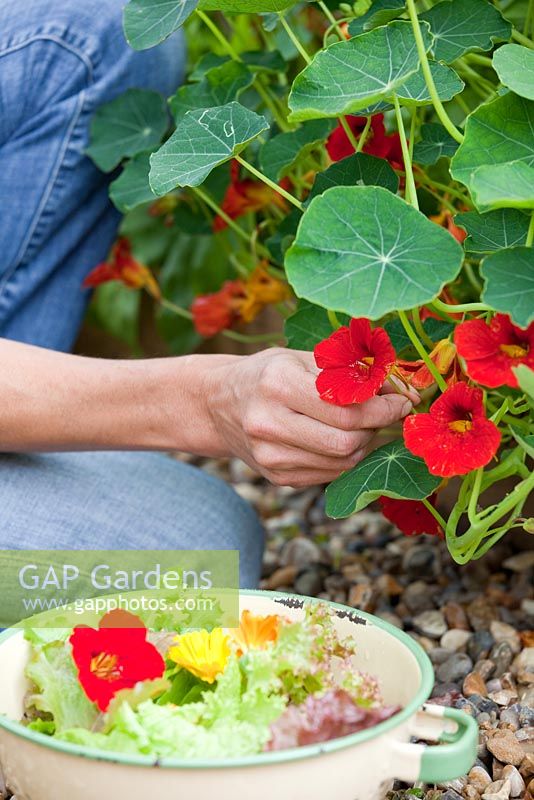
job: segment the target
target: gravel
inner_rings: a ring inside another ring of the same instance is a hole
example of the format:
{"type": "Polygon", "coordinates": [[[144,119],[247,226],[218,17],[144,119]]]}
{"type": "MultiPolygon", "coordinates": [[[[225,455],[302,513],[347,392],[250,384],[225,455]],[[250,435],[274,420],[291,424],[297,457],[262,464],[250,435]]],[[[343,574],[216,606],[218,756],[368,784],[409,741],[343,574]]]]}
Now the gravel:
{"type": "MultiPolygon", "coordinates": [[[[314,595],[366,610],[407,631],[428,652],[438,676],[431,696],[434,703],[459,708],[476,718],[480,731],[477,763],[467,777],[436,786],[396,784],[386,800],[519,800],[534,800],[534,551],[512,547],[506,537],[482,559],[460,568],[452,561],[443,542],[430,537],[404,537],[371,507],[346,520],[331,520],[324,514],[324,493],[318,488],[299,490],[270,486],[240,461],[203,461],[206,470],[231,482],[239,493],[256,506],[267,527],[267,544],[261,588],[314,595]]],[[[11,796],[0,791],[0,800],[11,796]]]]}

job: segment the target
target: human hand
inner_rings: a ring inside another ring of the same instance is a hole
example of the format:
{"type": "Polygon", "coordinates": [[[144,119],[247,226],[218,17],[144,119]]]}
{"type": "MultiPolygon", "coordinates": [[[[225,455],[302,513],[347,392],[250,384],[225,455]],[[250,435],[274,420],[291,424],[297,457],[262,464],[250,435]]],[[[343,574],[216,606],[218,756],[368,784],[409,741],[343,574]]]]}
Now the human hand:
{"type": "Polygon", "coordinates": [[[369,451],[376,429],[386,427],[405,417],[412,410],[412,400],[389,389],[362,404],[341,407],[332,405],[320,399],[315,386],[318,371],[312,353],[279,348],[274,348],[249,356],[239,357],[226,361],[211,372],[209,390],[211,420],[224,449],[240,458],[275,484],[299,487],[330,482],[342,472],[355,466],[369,451]]]}

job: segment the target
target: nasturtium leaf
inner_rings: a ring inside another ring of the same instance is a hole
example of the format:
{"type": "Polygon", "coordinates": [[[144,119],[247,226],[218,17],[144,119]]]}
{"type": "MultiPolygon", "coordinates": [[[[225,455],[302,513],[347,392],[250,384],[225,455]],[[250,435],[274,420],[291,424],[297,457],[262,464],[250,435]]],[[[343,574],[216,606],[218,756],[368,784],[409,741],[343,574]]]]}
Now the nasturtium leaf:
{"type": "Polygon", "coordinates": [[[259,155],[261,171],[272,180],[278,180],[287,174],[296,162],[305,158],[311,151],[325,140],[337,123],[332,120],[312,120],[303,124],[295,131],[285,132],[271,138],[262,147],[259,155]]]}
{"type": "MultiPolygon", "coordinates": [[[[297,310],[286,320],[284,331],[287,341],[287,346],[292,349],[303,350],[313,350],[316,345],[331,335],[333,329],[325,309],[303,300],[299,300],[297,310]]],[[[342,325],[348,324],[349,316],[339,315],[338,319],[342,325]]]]}
{"type": "Polygon", "coordinates": [[[199,9],[210,11],[219,11],[225,13],[253,13],[280,12],[296,4],[297,0],[200,0],[199,9]]]}
{"type": "Polygon", "coordinates": [[[511,35],[512,28],[510,23],[504,19],[495,6],[485,0],[444,0],[420,15],[420,19],[429,23],[435,39],[432,48],[435,59],[449,64],[472,50],[491,50],[495,41],[508,39],[511,35]]]}
{"type": "Polygon", "coordinates": [[[512,369],[515,374],[520,388],[531,400],[534,400],[534,370],[523,364],[512,369]]]}
{"type": "Polygon", "coordinates": [[[433,165],[442,157],[447,157],[451,158],[455,153],[458,147],[458,143],[454,140],[443,126],[437,123],[429,123],[421,125],[421,140],[415,144],[413,158],[416,163],[427,165],[433,165]]]}
{"type": "Polygon", "coordinates": [[[468,117],[464,142],[461,144],[451,162],[451,175],[469,187],[472,173],[480,166],[502,164],[518,160],[524,161],[529,166],[534,165],[534,102],[520,97],[510,92],[479,108],[468,117]]]}
{"type": "Polygon", "coordinates": [[[500,209],[484,214],[480,214],[474,211],[456,214],[454,222],[469,234],[464,242],[465,251],[471,253],[489,253],[505,248],[509,248],[525,244],[529,226],[529,217],[523,211],[512,209],[500,209]]]}
{"type": "Polygon", "coordinates": [[[520,429],[513,425],[508,425],[509,429],[513,436],[516,441],[528,455],[532,458],[534,458],[534,435],[530,434],[525,435],[525,433],[520,429]]]}
{"type": "Polygon", "coordinates": [[[152,47],[164,40],[181,26],[193,12],[198,4],[198,0],[130,0],[124,8],[124,29],[127,41],[134,50],[142,50],[152,47]]]}
{"type": "Polygon", "coordinates": [[[161,148],[151,156],[150,184],[154,192],[159,195],[165,194],[176,186],[198,186],[216,166],[227,161],[242,150],[253,139],[268,128],[268,124],[264,117],[257,115],[235,101],[224,106],[189,111],[179,120],[175,132],[161,148]]]}
{"type": "Polygon", "coordinates": [[[363,153],[356,153],[341,160],[333,163],[324,171],[317,174],[313,185],[307,200],[308,204],[316,196],[324,193],[327,189],[337,186],[348,186],[367,185],[380,186],[395,193],[399,190],[399,178],[387,160],[363,153]]]}
{"type": "Polygon", "coordinates": [[[150,152],[144,152],[137,155],[126,164],[120,176],[111,183],[109,189],[110,198],[118,210],[125,213],[139,205],[157,199],[150,187],[148,178],[150,166],[150,152]]]}
{"type": "Polygon", "coordinates": [[[293,243],[299,223],[303,213],[297,208],[293,208],[285,217],[278,226],[273,235],[266,239],[265,243],[273,259],[280,264],[283,264],[285,253],[293,243]]]}
{"type": "Polygon", "coordinates": [[[516,94],[534,101],[534,50],[515,44],[506,44],[498,49],[493,56],[493,65],[502,83],[516,94]]]}
{"type": "Polygon", "coordinates": [[[355,36],[379,26],[384,25],[396,18],[402,13],[405,7],[405,0],[374,0],[371,7],[366,13],[359,17],[352,20],[349,25],[349,35],[355,36]]]}
{"type": "Polygon", "coordinates": [[[99,286],[95,292],[88,313],[88,321],[90,325],[94,325],[117,339],[126,343],[136,353],[139,348],[139,316],[141,292],[134,291],[118,281],[110,281],[99,286]]]}
{"type": "Polygon", "coordinates": [[[254,76],[244,64],[231,60],[207,71],[201,81],[183,86],[169,99],[169,105],[176,123],[187,111],[201,108],[208,108],[225,105],[238,97],[242,91],[250,86],[254,80],[254,76]]]}
{"type": "Polygon", "coordinates": [[[158,145],[169,123],[167,108],[164,98],[158,93],[150,90],[130,89],[114,100],[100,107],[93,116],[91,125],[90,144],[86,152],[100,169],[106,172],[113,170],[124,158],[133,156],[142,151],[151,149],[158,145]]]}
{"type": "MultiPolygon", "coordinates": [[[[337,42],[324,50],[319,51],[313,60],[295,79],[289,98],[290,119],[296,121],[324,117],[335,117],[341,114],[353,113],[380,100],[391,98],[399,86],[419,68],[419,58],[410,22],[400,21],[378,28],[349,40],[337,42]]],[[[422,29],[427,50],[433,40],[426,24],[422,29]]]]}
{"type": "Polygon", "coordinates": [[[407,450],[401,439],[389,443],[375,450],[355,467],[344,473],[326,488],[326,514],[335,519],[347,517],[356,512],[361,510],[382,495],[399,499],[421,500],[431,495],[441,482],[441,478],[430,475],[424,461],[407,450]]]}
{"type": "MultiPolygon", "coordinates": [[[[434,61],[430,61],[430,68],[439,98],[443,101],[448,101],[464,90],[465,84],[452,68],[434,61]]],[[[396,92],[401,104],[407,106],[419,106],[426,105],[432,102],[421,67],[420,67],[396,92]]]]}
{"type": "MultiPolygon", "coordinates": [[[[272,51],[247,51],[240,53],[240,58],[243,64],[253,72],[279,73],[285,69],[285,62],[282,56],[276,49],[272,51]]],[[[200,81],[208,71],[231,61],[229,57],[209,52],[198,61],[193,70],[188,76],[189,81],[200,81]]]]}
{"type": "MultiPolygon", "coordinates": [[[[387,321],[383,326],[390,338],[395,351],[399,354],[408,348],[413,348],[413,345],[406,332],[399,317],[396,315],[387,321]]],[[[430,317],[422,323],[425,331],[431,340],[436,343],[442,339],[449,337],[455,325],[430,317]]],[[[420,358],[416,353],[414,358],[420,358]]]]}
{"type": "Polygon", "coordinates": [[[487,210],[506,207],[515,208],[534,209],[534,166],[530,166],[523,161],[514,161],[505,164],[489,165],[481,166],[474,171],[470,179],[470,189],[475,204],[479,210],[487,210]]]}
{"type": "Polygon", "coordinates": [[[526,328],[534,319],[534,247],[515,247],[498,251],[486,257],[481,263],[481,274],[485,281],[485,285],[482,296],[482,301],[501,313],[508,314],[519,327],[526,328]]]}
{"type": "Polygon", "coordinates": [[[297,295],[319,305],[359,317],[377,319],[396,309],[408,309],[429,302],[437,296],[445,285],[456,277],[461,267],[463,250],[448,231],[432,222],[396,195],[380,187],[363,186],[333,187],[313,200],[302,217],[295,241],[286,256],[286,273],[297,295]]]}

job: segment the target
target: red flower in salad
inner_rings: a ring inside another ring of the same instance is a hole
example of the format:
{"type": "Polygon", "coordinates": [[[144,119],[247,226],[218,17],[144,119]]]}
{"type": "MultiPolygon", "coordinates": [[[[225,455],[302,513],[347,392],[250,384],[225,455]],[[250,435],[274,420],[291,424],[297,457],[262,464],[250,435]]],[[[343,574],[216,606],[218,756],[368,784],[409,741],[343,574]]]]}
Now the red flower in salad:
{"type": "Polygon", "coordinates": [[[101,711],[106,711],[112,699],[120,690],[132,688],[139,682],[159,678],[163,675],[165,668],[164,659],[155,647],[146,640],[147,631],[140,620],[133,615],[120,611],[106,615],[101,621],[98,629],[81,626],[75,628],[69,639],[81,686],[89,699],[96,704],[101,711]],[[117,613],[121,616],[116,618],[120,624],[127,624],[132,627],[110,627],[113,615],[117,613]]]}
{"type": "Polygon", "coordinates": [[[431,474],[446,477],[466,474],[487,464],[497,452],[501,438],[500,432],[494,423],[486,418],[480,389],[469,387],[465,382],[459,382],[450,388],[434,402],[428,413],[420,413],[404,419],[404,440],[407,448],[416,455],[423,458],[431,474]]]}
{"type": "MultiPolygon", "coordinates": [[[[233,160],[230,167],[230,183],[221,204],[221,209],[232,219],[236,219],[250,212],[258,211],[270,205],[274,205],[282,209],[286,209],[286,203],[279,193],[261,181],[250,179],[240,179],[240,167],[238,162],[233,160]]],[[[213,228],[216,232],[227,228],[227,223],[222,217],[218,216],[214,219],[213,228]]],[[[287,188],[288,181],[284,180],[280,183],[287,188]]]]}
{"type": "MultiPolygon", "coordinates": [[[[443,536],[443,531],[437,520],[421,501],[391,498],[386,496],[381,496],[378,501],[383,516],[391,522],[404,534],[409,536],[424,534],[443,536]]],[[[429,500],[434,506],[436,501],[436,495],[432,495],[429,500]]]]}
{"type": "Polygon", "coordinates": [[[194,326],[199,334],[206,337],[214,336],[221,331],[229,328],[240,319],[240,306],[246,296],[245,283],[240,279],[232,281],[227,281],[219,291],[197,297],[193,302],[191,308],[194,326]]]}
{"type": "Polygon", "coordinates": [[[534,322],[525,330],[514,325],[508,316],[503,314],[496,314],[488,325],[484,320],[478,319],[466,321],[457,326],[454,336],[459,355],[465,360],[468,374],[474,381],[491,388],[506,386],[518,388],[518,382],[512,368],[524,364],[534,370],[534,322]]]}
{"type": "Polygon", "coordinates": [[[129,288],[138,289],[146,289],[148,293],[157,299],[162,296],[156,280],[150,269],[135,259],[132,254],[130,241],[123,236],[114,244],[109,261],[97,265],[83,281],[83,286],[93,288],[110,281],[119,281],[129,288]]]}
{"type": "Polygon", "coordinates": [[[316,346],[314,352],[316,364],[322,370],[317,378],[316,383],[319,394],[323,400],[336,405],[345,405],[364,402],[378,393],[394,364],[396,355],[388,335],[384,329],[379,327],[372,330],[368,319],[361,318],[351,320],[350,325],[341,327],[316,346]]]}

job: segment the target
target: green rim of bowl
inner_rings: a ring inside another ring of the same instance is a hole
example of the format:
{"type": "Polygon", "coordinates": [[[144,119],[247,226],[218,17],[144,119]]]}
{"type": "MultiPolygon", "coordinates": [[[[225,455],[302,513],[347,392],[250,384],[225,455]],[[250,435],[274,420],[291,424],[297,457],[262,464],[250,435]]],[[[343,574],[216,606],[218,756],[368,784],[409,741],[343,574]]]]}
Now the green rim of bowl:
{"type": "MultiPolygon", "coordinates": [[[[68,755],[86,758],[90,760],[110,762],[126,766],[195,770],[258,767],[303,760],[346,749],[378,737],[403,724],[418,711],[430,695],[434,680],[434,672],[428,656],[417,642],[401,630],[375,616],[344,605],[325,600],[287,593],[252,590],[240,590],[240,596],[257,596],[275,599],[291,598],[308,603],[325,603],[331,607],[345,612],[349,611],[367,622],[383,630],[406,646],[415,658],[421,673],[421,684],[415,698],[398,713],[384,722],[363,731],[317,744],[290,749],[225,760],[189,760],[170,758],[155,759],[150,756],[144,756],[114,753],[60,741],[31,729],[0,715],[0,728],[34,744],[68,755]]],[[[9,629],[0,634],[0,645],[17,633],[21,633],[21,629],[9,629]]]]}

